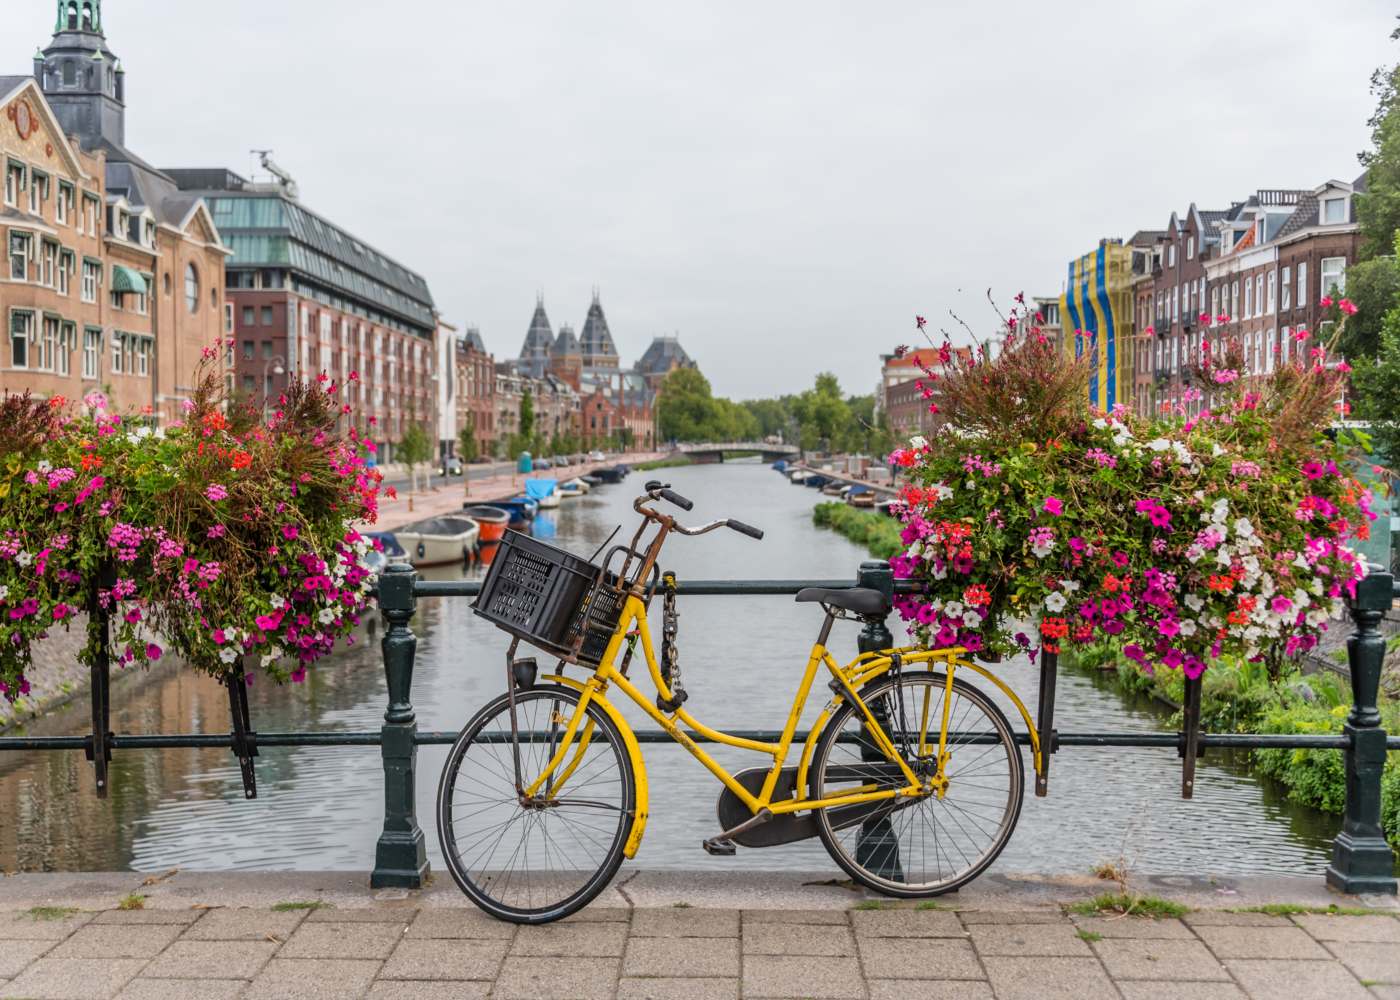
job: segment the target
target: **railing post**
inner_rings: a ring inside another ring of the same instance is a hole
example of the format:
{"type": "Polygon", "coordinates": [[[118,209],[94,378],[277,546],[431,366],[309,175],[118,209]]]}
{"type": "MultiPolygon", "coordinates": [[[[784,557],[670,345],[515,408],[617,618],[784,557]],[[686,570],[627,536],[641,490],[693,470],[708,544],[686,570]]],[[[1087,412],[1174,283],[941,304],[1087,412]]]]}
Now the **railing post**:
{"type": "Polygon", "coordinates": [[[1345,754],[1346,796],[1343,828],[1334,841],[1332,861],[1327,870],[1327,883],[1345,893],[1397,893],[1397,884],[1393,874],[1394,858],[1381,826],[1381,781],[1386,758],[1386,735],[1377,706],[1377,695],[1386,646],[1378,627],[1394,596],[1392,575],[1377,570],[1360,581],[1350,608],[1356,628],[1347,641],[1353,705],[1343,731],[1351,740],[1345,754]]]}
{"type": "MultiPolygon", "coordinates": [[[[862,821],[857,840],[857,862],[877,876],[903,882],[898,841],[887,813],[862,821]]],[[[866,561],[860,565],[857,582],[858,587],[880,590],[888,597],[893,595],[893,573],[887,561],[866,561]]],[[[884,620],[868,619],[858,638],[858,651],[863,654],[889,649],[894,643],[893,636],[884,620]]],[[[880,726],[888,731],[889,719],[884,702],[870,705],[872,715],[880,726]]],[[[883,756],[874,748],[864,741],[861,745],[862,761],[882,762],[883,756]]]]}
{"type": "Polygon", "coordinates": [[[411,686],[417,640],[408,625],[416,610],[414,588],[416,573],[408,564],[394,563],[385,568],[378,580],[379,605],[388,625],[382,643],[389,700],[381,732],[385,801],[384,827],[377,844],[375,866],[371,876],[371,887],[421,888],[428,872],[424,836],[415,814],[416,715],[411,700],[411,686]]]}

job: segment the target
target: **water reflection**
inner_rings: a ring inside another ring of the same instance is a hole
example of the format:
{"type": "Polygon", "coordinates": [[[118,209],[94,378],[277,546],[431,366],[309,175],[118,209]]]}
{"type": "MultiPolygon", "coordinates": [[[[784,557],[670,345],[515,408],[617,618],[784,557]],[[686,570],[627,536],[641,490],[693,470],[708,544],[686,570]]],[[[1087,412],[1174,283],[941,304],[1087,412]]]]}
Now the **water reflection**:
{"type": "MultiPolygon", "coordinates": [[[[81,753],[0,755],[0,868],[34,870],[225,868],[367,869],[382,820],[383,789],[377,748],[264,749],[257,761],[259,799],[244,801],[235,758],[226,750],[121,751],[114,756],[110,799],[94,799],[91,772],[81,753]]],[[[1193,802],[1179,800],[1179,761],[1170,751],[1068,748],[1056,756],[1049,799],[1028,796],[1018,830],[996,868],[1016,872],[1078,872],[1125,852],[1140,872],[1321,873],[1337,820],[1295,807],[1252,779],[1238,762],[1214,751],[1202,762],[1193,802]]],[[[681,601],[681,652],[692,711],[704,720],[737,728],[775,728],[784,717],[821,616],[815,608],[778,597],[703,598],[681,601]]],[[[695,520],[730,515],[766,529],[763,543],[728,532],[669,541],[662,564],[687,578],[852,576],[864,553],[838,536],[810,526],[815,494],[751,463],[667,470],[676,489],[696,501],[695,520]]],[[[506,638],[456,598],[424,600],[413,626],[419,637],[413,696],[423,729],[455,729],[503,687],[506,638]]],[[[636,864],[647,867],[835,870],[815,841],[714,860],[700,851],[700,840],[715,833],[716,782],[678,747],[647,747],[653,814],[636,864]]],[[[249,693],[254,725],[263,731],[377,729],[387,700],[377,635],[366,630],[357,643],[312,671],[305,686],[281,688],[260,680],[249,693]]],[[[123,732],[225,732],[228,726],[226,692],[210,679],[166,669],[138,689],[122,684],[115,697],[114,728],[123,732]]],[[[630,503],[641,476],[604,488],[539,515],[536,529],[582,555],[593,552],[621,522],[629,532],[635,523],[630,503]]],[[[1156,730],[1162,713],[1149,703],[1126,702],[1099,678],[1065,673],[1060,680],[1057,722],[1062,730],[1156,730]]],[[[417,799],[433,862],[439,865],[432,805],[445,748],[421,749],[417,799]]],[[[1024,661],[996,668],[1032,704],[1036,670],[1024,661]]],[[[42,725],[45,732],[84,732],[86,708],[81,704],[42,725]]],[[[839,624],[831,646],[855,654],[856,627],[839,624]]],[[[758,763],[755,756],[723,749],[716,756],[731,769],[758,763]]],[[[623,711],[637,726],[651,725],[633,705],[623,711]]],[[[434,579],[460,576],[461,569],[430,570],[434,579]]]]}

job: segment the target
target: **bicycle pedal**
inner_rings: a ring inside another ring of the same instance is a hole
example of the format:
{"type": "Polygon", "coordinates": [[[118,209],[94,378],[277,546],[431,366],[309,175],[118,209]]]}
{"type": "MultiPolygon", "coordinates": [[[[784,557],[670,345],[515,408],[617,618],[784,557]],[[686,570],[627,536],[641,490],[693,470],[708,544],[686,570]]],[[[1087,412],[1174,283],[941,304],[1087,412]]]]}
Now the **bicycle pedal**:
{"type": "Polygon", "coordinates": [[[719,838],[713,838],[702,841],[702,847],[709,854],[713,856],[729,857],[737,855],[737,845],[731,840],[719,838]]]}

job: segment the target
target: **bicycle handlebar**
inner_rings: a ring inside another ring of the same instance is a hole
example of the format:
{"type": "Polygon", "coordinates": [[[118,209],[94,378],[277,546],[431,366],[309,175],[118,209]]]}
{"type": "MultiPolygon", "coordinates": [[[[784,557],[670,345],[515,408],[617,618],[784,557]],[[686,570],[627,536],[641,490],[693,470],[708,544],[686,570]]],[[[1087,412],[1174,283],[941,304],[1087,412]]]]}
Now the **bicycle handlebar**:
{"type": "MultiPolygon", "coordinates": [[[[634,501],[634,509],[650,517],[656,517],[655,513],[641,506],[647,500],[666,500],[686,511],[693,509],[693,502],[671,490],[668,485],[654,480],[645,484],[646,494],[634,501]]],[[[728,527],[740,533],[760,541],[765,535],[762,530],[733,519],[712,521],[703,525],[688,527],[673,521],[672,528],[679,533],[691,536],[703,534],[721,527],[728,527]]]]}

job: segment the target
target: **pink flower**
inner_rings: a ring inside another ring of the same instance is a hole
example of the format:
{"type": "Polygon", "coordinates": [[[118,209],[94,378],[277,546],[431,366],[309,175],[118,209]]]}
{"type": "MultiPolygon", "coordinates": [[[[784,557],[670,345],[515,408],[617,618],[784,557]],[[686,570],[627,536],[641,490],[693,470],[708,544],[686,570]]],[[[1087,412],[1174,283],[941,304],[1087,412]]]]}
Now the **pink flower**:
{"type": "Polygon", "coordinates": [[[292,540],[297,538],[299,533],[297,526],[292,524],[288,524],[283,526],[281,530],[284,538],[288,540],[292,540]]]}
{"type": "Polygon", "coordinates": [[[1304,463],[1301,469],[1302,474],[1309,480],[1317,479],[1323,476],[1325,472],[1324,466],[1315,460],[1304,463]]]}
{"type": "Polygon", "coordinates": [[[207,529],[206,534],[206,538],[213,539],[223,537],[226,533],[226,526],[222,524],[218,524],[207,529]]]}
{"type": "Polygon", "coordinates": [[[1062,504],[1060,500],[1052,496],[1046,498],[1041,509],[1054,516],[1061,516],[1063,509],[1062,504]]]}
{"type": "Polygon", "coordinates": [[[213,502],[217,502],[227,498],[228,494],[226,488],[219,484],[210,484],[204,491],[206,498],[213,502]]]}
{"type": "Polygon", "coordinates": [[[1323,308],[1330,308],[1334,302],[1330,296],[1323,296],[1318,304],[1323,308]]]}
{"type": "Polygon", "coordinates": [[[1344,298],[1338,302],[1340,310],[1348,316],[1353,315],[1358,311],[1356,305],[1348,299],[1344,298]]]}
{"type": "Polygon", "coordinates": [[[147,660],[154,662],[160,659],[163,654],[162,648],[154,643],[148,643],[145,650],[147,660]]]}

